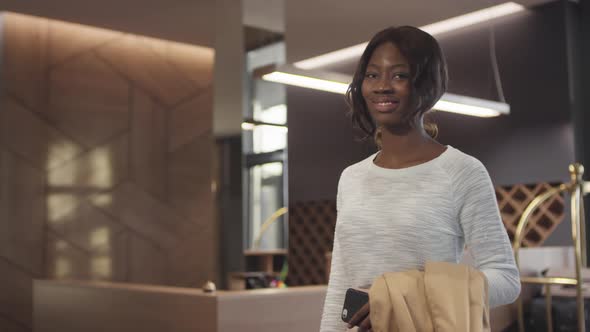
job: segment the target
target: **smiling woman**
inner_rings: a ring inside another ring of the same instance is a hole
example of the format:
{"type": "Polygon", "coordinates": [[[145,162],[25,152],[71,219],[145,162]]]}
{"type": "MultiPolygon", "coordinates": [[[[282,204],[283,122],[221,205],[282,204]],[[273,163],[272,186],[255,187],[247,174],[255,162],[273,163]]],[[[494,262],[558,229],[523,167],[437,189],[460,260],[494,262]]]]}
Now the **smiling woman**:
{"type": "MultiPolygon", "coordinates": [[[[493,187],[487,171],[481,162],[453,147],[443,145],[436,141],[436,125],[424,125],[424,115],[429,112],[447,89],[447,67],[441,48],[433,37],[416,27],[387,28],[374,36],[363,53],[347,95],[354,125],[361,129],[367,137],[374,137],[379,147],[378,152],[344,170],[340,176],[337,198],[337,217],[329,281],[320,332],[343,332],[347,325],[340,319],[348,288],[367,289],[383,273],[423,270],[427,262],[458,263],[466,246],[489,286],[489,306],[496,306],[513,302],[519,294],[520,283],[509,240],[501,220],[493,187]]],[[[369,303],[364,304],[350,319],[348,327],[359,326],[359,331],[368,331],[373,327],[374,313],[370,311],[375,299],[369,295],[369,303]]],[[[466,315],[475,311],[466,306],[451,309],[466,315]]],[[[410,305],[409,310],[422,310],[421,306],[410,305]]],[[[483,321],[472,316],[472,321],[483,321]]]]}
{"type": "MultiPolygon", "coordinates": [[[[389,28],[376,34],[367,46],[361,57],[352,81],[346,96],[352,111],[353,123],[368,136],[373,136],[380,131],[376,124],[376,116],[385,121],[381,124],[393,129],[405,131],[416,125],[416,121],[421,121],[421,117],[433,107],[447,89],[448,76],[446,63],[441,48],[433,37],[419,29],[411,27],[389,28]]],[[[436,125],[427,123],[424,128],[432,137],[436,137],[437,131],[436,125]]]]}

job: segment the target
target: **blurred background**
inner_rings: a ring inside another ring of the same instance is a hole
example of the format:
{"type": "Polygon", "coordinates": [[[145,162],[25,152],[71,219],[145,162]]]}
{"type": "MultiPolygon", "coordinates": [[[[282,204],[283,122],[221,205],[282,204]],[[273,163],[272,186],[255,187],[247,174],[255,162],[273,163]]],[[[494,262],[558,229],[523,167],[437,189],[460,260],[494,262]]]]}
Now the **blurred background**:
{"type": "MultiPolygon", "coordinates": [[[[414,25],[432,33],[443,48],[450,71],[449,98],[457,96],[489,113],[467,112],[462,108],[437,108],[431,119],[439,125],[439,141],[479,158],[491,174],[506,230],[513,240],[520,215],[535,196],[571,179],[567,166],[575,162],[590,164],[590,134],[583,129],[588,125],[590,104],[590,6],[586,0],[525,0],[510,2],[476,0],[402,1],[282,0],[0,1],[0,331],[214,331],[317,330],[327,282],[336,213],[334,199],[341,170],[375,152],[377,148],[352,128],[341,87],[349,83],[364,44],[378,31],[389,26],[414,25]],[[339,84],[333,91],[325,91],[330,84],[339,84]]],[[[555,195],[535,213],[522,241],[529,251],[523,263],[533,273],[549,269],[572,269],[573,260],[569,196],[555,195]]],[[[508,305],[492,314],[493,331],[515,328],[516,308],[508,305]]]]}

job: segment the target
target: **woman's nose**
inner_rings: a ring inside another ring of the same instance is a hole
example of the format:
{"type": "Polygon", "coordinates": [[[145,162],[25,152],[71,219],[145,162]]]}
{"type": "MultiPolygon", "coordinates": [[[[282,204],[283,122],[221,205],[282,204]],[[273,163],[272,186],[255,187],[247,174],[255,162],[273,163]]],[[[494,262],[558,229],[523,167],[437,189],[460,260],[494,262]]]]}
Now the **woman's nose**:
{"type": "Polygon", "coordinates": [[[383,78],[376,82],[375,88],[375,92],[383,93],[386,92],[393,92],[393,86],[391,81],[387,79],[383,79],[383,78]]]}

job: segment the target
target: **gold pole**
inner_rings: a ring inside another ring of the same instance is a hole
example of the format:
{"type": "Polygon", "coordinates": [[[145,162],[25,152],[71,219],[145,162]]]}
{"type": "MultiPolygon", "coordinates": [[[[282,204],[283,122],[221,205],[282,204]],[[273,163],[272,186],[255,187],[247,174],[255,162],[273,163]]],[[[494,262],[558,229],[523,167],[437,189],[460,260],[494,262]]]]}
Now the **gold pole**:
{"type": "Polygon", "coordinates": [[[583,291],[583,281],[581,271],[585,253],[585,242],[583,245],[580,237],[581,237],[582,224],[580,207],[584,204],[581,200],[582,184],[583,183],[582,178],[584,172],[584,168],[581,164],[575,163],[577,164],[570,165],[569,169],[572,182],[571,205],[572,229],[572,236],[575,253],[575,271],[578,282],[576,286],[577,292],[577,304],[578,330],[581,332],[585,332],[584,302],[583,291]]]}
{"type": "MultiPolygon", "coordinates": [[[[532,214],[538,206],[554,195],[567,190],[567,186],[563,184],[556,188],[552,188],[534,198],[524,211],[519,220],[515,233],[513,245],[516,266],[520,269],[519,258],[519,251],[526,227],[532,214]]],[[[522,298],[519,296],[517,303],[517,309],[519,332],[525,332],[524,323],[524,314],[522,298]]]]}
{"type": "Polygon", "coordinates": [[[546,311],[547,325],[547,331],[549,332],[553,332],[553,328],[552,309],[552,299],[551,288],[551,284],[545,284],[545,293],[546,291],[545,298],[546,311]]]}
{"type": "Polygon", "coordinates": [[[282,207],[276,211],[263,223],[259,232],[253,243],[253,248],[257,248],[261,245],[260,244],[262,237],[269,227],[282,216],[288,212],[288,210],[286,207],[282,207]]]}

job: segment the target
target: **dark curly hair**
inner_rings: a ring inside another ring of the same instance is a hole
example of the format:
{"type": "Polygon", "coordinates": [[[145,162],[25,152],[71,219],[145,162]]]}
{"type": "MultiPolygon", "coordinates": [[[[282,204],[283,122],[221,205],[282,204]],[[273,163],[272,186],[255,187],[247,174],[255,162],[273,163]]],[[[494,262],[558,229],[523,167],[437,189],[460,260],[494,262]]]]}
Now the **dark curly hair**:
{"type": "MultiPolygon", "coordinates": [[[[442,50],[434,37],[427,33],[417,28],[409,26],[391,27],[378,32],[369,42],[360,59],[355,73],[346,93],[346,99],[351,111],[352,124],[366,134],[365,138],[372,137],[376,138],[378,133],[376,125],[370,114],[363,97],[361,88],[369,61],[375,49],[382,44],[389,42],[395,45],[409,62],[412,86],[410,97],[411,112],[402,116],[402,121],[409,128],[413,126],[413,120],[429,111],[446,91],[448,80],[447,65],[442,50]]],[[[427,123],[423,126],[431,137],[437,137],[438,129],[434,123],[427,123]]]]}

